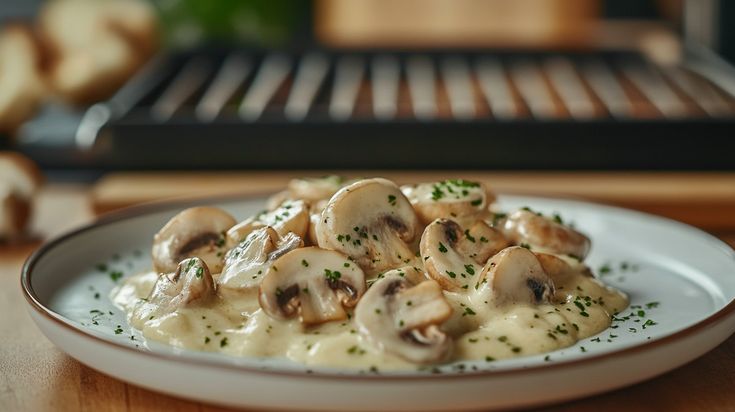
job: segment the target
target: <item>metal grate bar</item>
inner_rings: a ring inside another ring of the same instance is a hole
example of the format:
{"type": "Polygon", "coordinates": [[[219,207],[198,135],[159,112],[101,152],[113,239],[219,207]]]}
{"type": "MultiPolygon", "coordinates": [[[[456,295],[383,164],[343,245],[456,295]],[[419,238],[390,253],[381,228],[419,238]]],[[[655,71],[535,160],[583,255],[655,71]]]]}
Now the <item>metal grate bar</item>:
{"type": "Polygon", "coordinates": [[[679,118],[687,115],[687,110],[685,105],[657,71],[646,65],[623,63],[622,70],[625,75],[643,94],[665,117],[674,118],[679,118]]]}
{"type": "Polygon", "coordinates": [[[336,63],[334,82],[329,105],[329,114],[335,120],[341,121],[348,120],[353,114],[360,87],[364,74],[364,58],[356,56],[344,56],[336,63]]]}
{"type": "Polygon", "coordinates": [[[151,107],[151,114],[153,118],[159,121],[166,121],[171,118],[177,110],[179,110],[194,93],[202,87],[210,73],[212,68],[210,61],[202,57],[198,57],[188,61],[178,74],[171,82],[159,98],[151,107]]]}
{"type": "Polygon", "coordinates": [[[492,113],[496,118],[503,119],[513,118],[517,116],[517,107],[509,86],[505,71],[501,63],[497,59],[491,58],[486,58],[479,61],[476,68],[476,72],[480,87],[485,96],[492,113]]]}
{"type": "Polygon", "coordinates": [[[243,83],[250,72],[252,68],[251,60],[247,57],[237,54],[232,54],[225,60],[215,78],[197,105],[195,111],[199,120],[206,122],[211,122],[217,117],[225,105],[243,83]]]}
{"type": "Polygon", "coordinates": [[[567,108],[572,117],[578,119],[588,119],[595,116],[595,109],[591,99],[584,87],[580,78],[572,62],[568,59],[561,57],[556,57],[546,61],[544,67],[551,83],[567,108]]]}
{"type": "Polygon", "coordinates": [[[437,102],[435,82],[436,83],[435,69],[432,61],[426,56],[419,55],[409,57],[406,63],[406,70],[412,106],[416,119],[427,120],[433,119],[436,115],[437,109],[436,100],[437,102]]]}
{"type": "Polygon", "coordinates": [[[597,96],[601,101],[612,116],[618,118],[629,118],[632,114],[632,105],[616,76],[605,63],[599,60],[594,60],[588,62],[582,66],[582,70],[583,76],[597,96]]]}
{"type": "Polygon", "coordinates": [[[444,58],[441,62],[441,71],[449,99],[451,110],[454,118],[458,120],[468,120],[476,117],[476,111],[472,86],[473,86],[469,68],[466,60],[456,56],[444,58]]]}
{"type": "Polygon", "coordinates": [[[286,118],[292,121],[299,121],[304,119],[308,113],[315,98],[325,78],[329,68],[329,61],[323,54],[313,53],[305,56],[302,60],[297,72],[296,77],[287,101],[284,111],[286,118]]]}
{"type": "Polygon", "coordinates": [[[264,59],[252,84],[245,96],[240,107],[239,113],[242,119],[248,121],[255,121],[261,116],[266,107],[288,75],[291,70],[291,59],[287,56],[280,54],[271,54],[264,59]]]}
{"type": "Polygon", "coordinates": [[[372,72],[372,86],[373,112],[376,119],[381,120],[389,120],[395,117],[397,110],[398,91],[400,76],[400,67],[398,59],[394,56],[386,55],[378,56],[373,59],[371,68],[372,72]]]}
{"type": "Polygon", "coordinates": [[[522,60],[514,63],[511,67],[510,71],[512,79],[518,90],[533,116],[540,119],[557,117],[556,106],[553,100],[550,92],[536,63],[529,60],[522,60]]]}
{"type": "Polygon", "coordinates": [[[713,117],[724,117],[732,115],[732,109],[726,100],[711,85],[680,68],[674,67],[665,70],[666,76],[684,92],[690,97],[709,115],[713,117]]]}

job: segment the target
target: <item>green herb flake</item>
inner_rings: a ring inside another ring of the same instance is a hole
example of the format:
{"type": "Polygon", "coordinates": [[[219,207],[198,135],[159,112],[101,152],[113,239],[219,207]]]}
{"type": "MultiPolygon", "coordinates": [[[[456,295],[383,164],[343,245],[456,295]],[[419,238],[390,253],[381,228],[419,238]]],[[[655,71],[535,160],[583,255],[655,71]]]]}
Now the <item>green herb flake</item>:
{"type": "Polygon", "coordinates": [[[448,250],[443,243],[439,242],[438,250],[442,253],[446,253],[448,250]]]}
{"type": "Polygon", "coordinates": [[[338,271],[333,271],[328,269],[324,269],[325,273],[325,276],[329,282],[335,282],[339,279],[341,278],[341,273],[338,271]]]}
{"type": "Polygon", "coordinates": [[[117,282],[119,279],[123,277],[123,273],[119,271],[113,271],[108,274],[113,282],[117,282]]]}
{"type": "Polygon", "coordinates": [[[467,228],[464,232],[465,236],[470,242],[475,243],[476,241],[476,239],[472,236],[471,235],[468,229],[467,228]]]}

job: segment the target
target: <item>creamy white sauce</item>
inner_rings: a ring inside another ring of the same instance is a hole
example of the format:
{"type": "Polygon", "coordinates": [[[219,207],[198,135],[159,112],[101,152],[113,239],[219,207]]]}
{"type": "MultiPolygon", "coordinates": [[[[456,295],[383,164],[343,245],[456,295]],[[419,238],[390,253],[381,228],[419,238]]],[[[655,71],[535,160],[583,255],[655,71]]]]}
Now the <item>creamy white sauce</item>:
{"type": "MultiPolygon", "coordinates": [[[[146,338],[183,348],[252,357],[283,357],[303,364],[361,369],[376,368],[383,370],[414,369],[419,366],[390,353],[381,352],[360,336],[352,318],[306,328],[296,319],[285,321],[270,318],[259,306],[256,287],[240,293],[219,289],[216,298],[203,305],[183,308],[172,313],[157,315],[155,306],[146,301],[158,277],[154,271],[133,276],[112,292],[111,300],[128,314],[129,323],[141,332],[146,338]]],[[[557,283],[554,304],[536,305],[519,304],[496,307],[469,291],[461,293],[443,292],[454,309],[452,316],[442,327],[454,340],[454,348],[449,362],[468,360],[496,360],[548,352],[572,345],[579,340],[600,333],[611,325],[611,315],[626,309],[629,301],[624,294],[583,273],[584,266],[578,263],[576,273],[557,283]]]]}

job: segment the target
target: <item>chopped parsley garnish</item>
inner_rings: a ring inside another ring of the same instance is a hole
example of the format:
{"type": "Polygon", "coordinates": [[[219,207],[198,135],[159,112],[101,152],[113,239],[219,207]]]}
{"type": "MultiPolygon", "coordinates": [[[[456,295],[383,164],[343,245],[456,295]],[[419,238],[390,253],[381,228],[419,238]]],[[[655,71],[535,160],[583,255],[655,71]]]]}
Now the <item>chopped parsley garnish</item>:
{"type": "Polygon", "coordinates": [[[448,250],[443,243],[439,242],[438,250],[442,253],[446,253],[448,250]]]}
{"type": "Polygon", "coordinates": [[[224,347],[228,345],[228,339],[229,338],[225,337],[221,339],[220,343],[220,347],[224,347]]]}
{"type": "Polygon", "coordinates": [[[476,241],[476,239],[470,234],[469,230],[465,230],[464,233],[466,238],[471,242],[475,243],[476,241]]]}
{"type": "Polygon", "coordinates": [[[329,282],[336,282],[337,280],[341,278],[341,273],[338,271],[333,271],[328,269],[324,269],[325,273],[325,276],[329,282]]]}
{"type": "Polygon", "coordinates": [[[208,337],[205,337],[204,342],[206,344],[207,344],[212,340],[208,337]]]}
{"type": "Polygon", "coordinates": [[[468,265],[464,265],[466,272],[470,275],[474,275],[475,273],[475,271],[473,265],[469,264],[468,265]]]}
{"type": "Polygon", "coordinates": [[[395,206],[396,204],[396,196],[392,195],[388,195],[388,201],[390,205],[395,206]]]}
{"type": "Polygon", "coordinates": [[[495,226],[497,225],[500,220],[505,218],[508,215],[505,213],[494,213],[493,216],[492,225],[495,226]]]}
{"type": "Polygon", "coordinates": [[[469,307],[465,307],[464,310],[464,314],[463,312],[462,316],[472,315],[476,315],[476,312],[470,308],[469,307]]]}
{"type": "Polygon", "coordinates": [[[108,266],[106,264],[102,263],[96,265],[96,269],[101,272],[105,272],[108,270],[108,266]]]}
{"type": "Polygon", "coordinates": [[[456,273],[455,273],[451,271],[446,271],[446,273],[449,277],[454,279],[457,276],[456,273]]]}
{"type": "Polygon", "coordinates": [[[307,267],[309,266],[309,263],[304,259],[302,259],[302,263],[301,261],[302,266],[307,267]]]}
{"type": "Polygon", "coordinates": [[[654,321],[650,319],[649,319],[642,325],[642,329],[646,329],[647,327],[656,325],[658,324],[654,321]]]}
{"type": "Polygon", "coordinates": [[[482,203],[482,199],[477,199],[472,201],[471,200],[471,205],[474,206],[478,206],[482,203]]]}
{"type": "Polygon", "coordinates": [[[199,266],[201,267],[198,267],[195,273],[195,276],[198,278],[202,278],[203,274],[203,267],[199,266]]]}
{"type": "Polygon", "coordinates": [[[123,273],[119,271],[111,271],[109,275],[111,279],[113,282],[117,282],[119,279],[123,277],[123,273]]]}

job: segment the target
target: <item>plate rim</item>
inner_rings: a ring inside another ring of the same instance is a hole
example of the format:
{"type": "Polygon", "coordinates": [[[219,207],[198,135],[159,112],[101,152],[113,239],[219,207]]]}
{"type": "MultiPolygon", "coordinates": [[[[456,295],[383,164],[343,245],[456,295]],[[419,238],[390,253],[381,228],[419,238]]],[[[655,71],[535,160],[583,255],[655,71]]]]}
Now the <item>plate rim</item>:
{"type": "MultiPolygon", "coordinates": [[[[254,374],[298,378],[329,380],[374,381],[408,381],[474,379],[524,375],[531,373],[563,370],[607,360],[616,357],[651,351],[678,341],[720,322],[735,314],[735,298],[712,314],[688,327],[655,340],[642,342],[636,345],[586,357],[513,369],[466,371],[461,373],[421,374],[379,374],[375,375],[315,370],[311,372],[279,369],[264,369],[254,366],[189,357],[181,354],[156,352],[131,347],[92,333],[86,332],[72,325],[70,320],[41,303],[31,284],[34,267],[46,254],[60,244],[85,232],[125,220],[166,210],[218,202],[255,200],[273,194],[273,191],[261,191],[252,193],[180,198],[149,202],[106,213],[90,222],[44,241],[25,261],[21,270],[20,283],[22,293],[31,310],[84,338],[138,355],[201,367],[221,368],[254,374]]],[[[735,260],[735,249],[723,241],[703,230],[688,224],[666,217],[603,203],[560,196],[540,196],[500,192],[498,196],[522,197],[555,200],[599,207],[661,221],[687,230],[718,246],[735,260]]]]}

